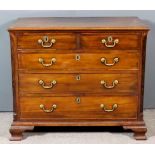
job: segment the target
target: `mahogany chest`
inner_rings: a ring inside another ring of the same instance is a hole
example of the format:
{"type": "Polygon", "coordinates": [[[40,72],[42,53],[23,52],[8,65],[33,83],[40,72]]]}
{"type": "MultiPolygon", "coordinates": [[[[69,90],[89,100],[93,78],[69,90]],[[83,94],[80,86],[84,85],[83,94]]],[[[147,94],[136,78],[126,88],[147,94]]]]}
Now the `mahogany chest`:
{"type": "Polygon", "coordinates": [[[149,29],[142,21],[136,17],[120,17],[98,18],[94,17],[90,18],[83,17],[75,18],[59,18],[22,18],[17,20],[9,29],[11,44],[12,70],[13,100],[14,113],[13,114],[13,122],[10,129],[11,136],[11,140],[22,140],[22,133],[26,130],[32,130],[34,126],[123,126],[124,129],[131,129],[134,133],[135,139],[146,139],[145,134],[147,130],[143,118],[143,104],[144,82],[145,53],[147,34],[149,29]]]}

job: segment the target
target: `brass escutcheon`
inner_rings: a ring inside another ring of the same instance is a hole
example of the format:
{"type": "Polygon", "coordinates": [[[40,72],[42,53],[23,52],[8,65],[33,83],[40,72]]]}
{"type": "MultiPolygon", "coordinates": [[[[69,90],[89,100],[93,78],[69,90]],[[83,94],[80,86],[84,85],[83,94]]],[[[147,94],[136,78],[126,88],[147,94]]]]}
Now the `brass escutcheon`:
{"type": "Polygon", "coordinates": [[[76,54],[75,59],[77,61],[81,60],[80,59],[80,55],[78,54],[76,54]]]}
{"type": "Polygon", "coordinates": [[[80,97],[77,97],[75,100],[77,104],[80,104],[81,100],[80,97]]]}
{"type": "Polygon", "coordinates": [[[78,80],[78,82],[81,78],[81,76],[80,75],[76,75],[76,80],[78,80]]]}

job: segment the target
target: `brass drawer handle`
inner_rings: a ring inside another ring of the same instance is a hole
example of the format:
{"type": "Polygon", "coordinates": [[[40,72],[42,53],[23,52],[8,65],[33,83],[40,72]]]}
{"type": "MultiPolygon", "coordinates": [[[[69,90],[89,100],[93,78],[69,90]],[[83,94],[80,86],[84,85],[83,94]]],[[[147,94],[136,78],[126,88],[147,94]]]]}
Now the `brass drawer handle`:
{"type": "Polygon", "coordinates": [[[39,80],[38,83],[45,89],[49,89],[54,88],[52,87],[56,84],[56,80],[51,81],[51,82],[50,86],[46,86],[43,80],[39,80]]]}
{"type": "Polygon", "coordinates": [[[118,108],[118,105],[117,104],[113,104],[112,107],[112,109],[107,109],[105,105],[106,104],[101,104],[100,106],[102,110],[104,110],[106,112],[112,112],[118,108]]]}
{"type": "Polygon", "coordinates": [[[106,66],[113,66],[117,63],[119,62],[119,58],[117,57],[116,56],[113,60],[113,63],[107,63],[107,59],[103,57],[102,59],[101,57],[101,63],[102,63],[106,66]]]}
{"type": "Polygon", "coordinates": [[[55,39],[51,39],[51,40],[50,42],[48,36],[44,36],[43,38],[38,40],[38,44],[42,44],[40,45],[45,48],[49,48],[57,41],[55,39]]]}
{"type": "Polygon", "coordinates": [[[114,88],[119,82],[120,81],[116,80],[113,81],[111,86],[107,86],[107,85],[106,81],[102,80],[101,81],[101,86],[102,84],[105,88],[110,89],[114,88]]]}
{"type": "Polygon", "coordinates": [[[117,43],[118,44],[119,43],[119,39],[117,39],[113,40],[112,36],[110,36],[106,39],[102,39],[101,41],[106,47],[111,48],[115,47],[117,43]],[[108,44],[109,43],[111,44],[108,44]]]}
{"type": "Polygon", "coordinates": [[[51,108],[52,109],[46,109],[44,105],[42,104],[40,104],[40,109],[41,109],[46,113],[50,113],[54,111],[57,107],[56,104],[53,104],[51,108]]]}
{"type": "Polygon", "coordinates": [[[45,62],[43,58],[39,58],[38,60],[40,64],[41,63],[44,67],[48,67],[51,66],[56,62],[56,58],[52,58],[50,63],[49,64],[45,64],[45,62]]]}

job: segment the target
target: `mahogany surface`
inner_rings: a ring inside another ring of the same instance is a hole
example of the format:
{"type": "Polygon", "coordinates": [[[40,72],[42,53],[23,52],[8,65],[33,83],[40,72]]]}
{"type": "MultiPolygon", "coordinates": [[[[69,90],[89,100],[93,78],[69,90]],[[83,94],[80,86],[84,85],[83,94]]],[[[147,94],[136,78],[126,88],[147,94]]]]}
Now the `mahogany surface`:
{"type": "Polygon", "coordinates": [[[123,126],[124,129],[130,129],[134,132],[134,136],[136,140],[146,139],[145,134],[147,130],[143,118],[143,106],[144,78],[146,47],[147,34],[149,30],[148,26],[141,20],[136,17],[97,17],[59,18],[22,18],[17,20],[9,29],[11,45],[12,71],[13,99],[14,114],[13,115],[13,122],[10,129],[11,136],[11,140],[21,140],[23,136],[22,133],[27,130],[32,130],[34,126],[123,126]],[[41,79],[43,83],[38,83],[41,79]],[[53,85],[52,80],[55,80],[53,85]]]}

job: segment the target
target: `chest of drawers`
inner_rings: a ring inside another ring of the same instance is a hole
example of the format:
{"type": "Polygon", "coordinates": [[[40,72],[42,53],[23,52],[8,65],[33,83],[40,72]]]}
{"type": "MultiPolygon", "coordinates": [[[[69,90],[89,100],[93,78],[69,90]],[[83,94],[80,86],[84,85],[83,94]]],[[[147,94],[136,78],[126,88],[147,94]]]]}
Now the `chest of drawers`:
{"type": "Polygon", "coordinates": [[[22,140],[22,133],[26,130],[32,130],[34,126],[123,126],[124,129],[131,129],[134,133],[135,139],[146,139],[145,134],[147,130],[143,118],[143,102],[144,80],[145,56],[145,51],[147,34],[149,29],[141,20],[135,17],[99,18],[86,18],[28,18],[18,19],[9,29],[11,44],[12,65],[13,103],[14,107],[13,122],[10,129],[11,136],[11,140],[22,140]]]}

